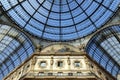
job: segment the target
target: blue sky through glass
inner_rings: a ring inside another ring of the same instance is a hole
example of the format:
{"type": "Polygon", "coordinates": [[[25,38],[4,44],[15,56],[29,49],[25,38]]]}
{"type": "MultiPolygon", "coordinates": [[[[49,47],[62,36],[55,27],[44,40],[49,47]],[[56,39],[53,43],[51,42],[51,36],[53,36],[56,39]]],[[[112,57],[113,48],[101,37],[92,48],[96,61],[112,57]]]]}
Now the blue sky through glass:
{"type": "Polygon", "coordinates": [[[3,8],[11,18],[13,20],[22,28],[32,34],[40,38],[55,41],[67,41],[77,39],[85,36],[91,33],[99,28],[108,21],[113,14],[118,8],[118,6],[120,2],[120,0],[0,0],[1,3],[3,8]]]}
{"type": "Polygon", "coordinates": [[[118,73],[120,73],[120,25],[114,25],[109,27],[105,29],[104,29],[96,34],[92,37],[87,45],[86,50],[89,55],[98,63],[110,73],[114,76],[117,76],[118,73]]]}
{"type": "Polygon", "coordinates": [[[0,25],[0,80],[2,80],[2,78],[9,74],[12,70],[15,70],[13,69],[19,66],[17,65],[19,65],[29,57],[30,57],[30,54],[31,56],[34,50],[34,48],[31,41],[21,32],[19,32],[19,31],[15,29],[10,27],[11,26],[4,25],[0,25]]]}
{"type": "Polygon", "coordinates": [[[22,28],[32,34],[40,38],[55,41],[65,41],[77,39],[85,36],[91,33],[99,28],[109,20],[109,19],[117,9],[118,6],[120,2],[120,0],[1,0],[2,6],[3,8],[14,21],[22,28]]]}

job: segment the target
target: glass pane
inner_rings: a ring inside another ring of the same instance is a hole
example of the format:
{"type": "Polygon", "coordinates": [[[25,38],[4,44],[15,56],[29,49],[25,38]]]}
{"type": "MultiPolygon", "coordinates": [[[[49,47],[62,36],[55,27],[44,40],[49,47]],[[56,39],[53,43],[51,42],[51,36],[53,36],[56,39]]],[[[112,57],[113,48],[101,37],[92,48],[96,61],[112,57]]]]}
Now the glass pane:
{"type": "Polygon", "coordinates": [[[80,67],[81,65],[80,66],[80,61],[75,61],[74,64],[75,67],[80,67]]]}
{"type": "MultiPolygon", "coordinates": [[[[32,54],[34,50],[34,48],[32,44],[32,43],[28,37],[21,32],[17,30],[12,27],[5,25],[0,25],[0,59],[1,57],[0,62],[1,67],[0,68],[1,72],[0,74],[2,74],[4,78],[7,75],[22,63],[31,55],[28,54],[32,54]],[[32,49],[28,52],[30,53],[26,52],[30,49],[32,49]]],[[[0,80],[2,80],[2,77],[0,77],[0,80]]]]}
{"type": "Polygon", "coordinates": [[[51,0],[24,0],[17,2],[19,1],[13,0],[0,0],[3,10],[5,11],[8,16],[10,16],[13,21],[15,21],[15,23],[19,25],[19,27],[25,30],[31,34],[40,38],[49,40],[54,41],[67,41],[77,39],[86,36],[104,25],[114,14],[118,8],[118,6],[120,2],[120,0],[103,0],[105,1],[99,0],[55,0],[57,1],[51,0]],[[52,36],[58,38],[52,38],[47,35],[46,37],[44,34],[50,34],[48,33],[52,33],[52,36]],[[48,30],[45,29],[49,27],[54,28],[54,30],[57,30],[57,33],[56,31],[48,30]],[[65,28],[63,32],[61,28],[65,28]],[[68,38],[67,38],[68,36],[73,36],[68,38]],[[77,34],[77,35],[74,36],[74,34],[77,34]],[[43,25],[45,26],[40,26],[43,25]],[[67,31],[69,30],[70,32],[67,31]],[[28,26],[29,24],[29,28],[28,26]],[[77,29],[75,30],[73,29],[77,29]],[[72,32],[74,31],[74,33],[72,32]]]}
{"type": "MultiPolygon", "coordinates": [[[[110,26],[102,30],[94,35],[90,40],[87,45],[86,50],[86,51],[90,57],[91,57],[99,64],[110,73],[114,76],[116,77],[119,72],[120,68],[120,25],[113,25],[111,26],[110,26]]],[[[107,3],[103,3],[105,4],[109,4],[109,0],[107,3]]]]}
{"type": "Polygon", "coordinates": [[[47,66],[46,61],[41,61],[40,63],[40,67],[46,67],[47,66]]]}
{"type": "Polygon", "coordinates": [[[58,61],[58,65],[57,66],[59,67],[63,67],[63,62],[62,61],[58,61]]]}

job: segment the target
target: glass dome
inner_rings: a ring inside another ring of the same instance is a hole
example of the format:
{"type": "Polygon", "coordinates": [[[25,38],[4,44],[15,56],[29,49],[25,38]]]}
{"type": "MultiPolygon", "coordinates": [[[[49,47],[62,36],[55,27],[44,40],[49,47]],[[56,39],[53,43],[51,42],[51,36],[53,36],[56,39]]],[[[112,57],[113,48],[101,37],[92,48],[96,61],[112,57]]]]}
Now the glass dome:
{"type": "Polygon", "coordinates": [[[2,80],[3,76],[4,77],[13,70],[24,61],[33,53],[34,49],[34,48],[30,40],[31,39],[26,38],[28,37],[24,35],[24,34],[17,30],[11,27],[6,25],[1,25],[0,23],[0,80],[2,80]]]}
{"type": "Polygon", "coordinates": [[[0,0],[2,7],[9,17],[17,24],[23,29],[30,33],[31,34],[40,38],[43,39],[54,41],[67,41],[77,39],[86,36],[96,30],[102,26],[111,18],[118,8],[118,6],[120,2],[120,0],[0,0]]]}
{"type": "Polygon", "coordinates": [[[114,76],[116,76],[119,72],[120,74],[120,25],[113,25],[109,27],[104,29],[96,34],[92,37],[87,45],[86,50],[87,52],[90,56],[91,57],[96,61],[110,73],[114,76]]]}

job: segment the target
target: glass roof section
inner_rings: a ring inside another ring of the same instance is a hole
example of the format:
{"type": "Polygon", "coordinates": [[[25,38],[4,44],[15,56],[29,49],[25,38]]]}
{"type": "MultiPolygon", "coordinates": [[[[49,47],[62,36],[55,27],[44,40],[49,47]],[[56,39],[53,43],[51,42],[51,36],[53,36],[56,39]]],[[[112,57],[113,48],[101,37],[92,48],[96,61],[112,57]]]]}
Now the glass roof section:
{"type": "Polygon", "coordinates": [[[86,50],[87,52],[90,56],[91,57],[103,67],[114,76],[116,76],[119,72],[120,74],[120,25],[113,25],[109,27],[104,29],[96,34],[92,37],[87,45],[86,50]]]}
{"type": "Polygon", "coordinates": [[[26,38],[28,37],[26,36],[22,33],[15,29],[10,27],[11,26],[3,25],[0,24],[0,80],[13,70],[15,68],[28,58],[33,53],[34,49],[34,47],[33,47],[31,42],[30,39],[26,38]]]}
{"type": "Polygon", "coordinates": [[[40,37],[38,38],[54,41],[67,41],[77,39],[85,36],[91,33],[99,28],[103,25],[111,18],[118,8],[118,6],[120,2],[120,0],[0,0],[0,1],[5,12],[9,15],[11,19],[23,29],[35,36],[40,37]]]}

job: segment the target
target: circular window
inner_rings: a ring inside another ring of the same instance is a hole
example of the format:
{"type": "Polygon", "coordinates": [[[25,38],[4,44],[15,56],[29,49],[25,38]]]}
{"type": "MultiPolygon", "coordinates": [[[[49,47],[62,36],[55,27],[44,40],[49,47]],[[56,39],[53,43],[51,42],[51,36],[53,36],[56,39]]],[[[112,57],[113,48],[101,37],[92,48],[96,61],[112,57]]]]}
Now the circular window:
{"type": "Polygon", "coordinates": [[[1,2],[3,10],[10,16],[12,20],[20,26],[20,27],[33,35],[43,39],[45,39],[53,41],[65,41],[77,39],[82,37],[86,36],[99,28],[107,22],[113,15],[118,8],[118,6],[120,2],[120,0],[1,0],[0,2],[1,2]]]}

